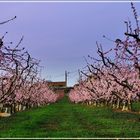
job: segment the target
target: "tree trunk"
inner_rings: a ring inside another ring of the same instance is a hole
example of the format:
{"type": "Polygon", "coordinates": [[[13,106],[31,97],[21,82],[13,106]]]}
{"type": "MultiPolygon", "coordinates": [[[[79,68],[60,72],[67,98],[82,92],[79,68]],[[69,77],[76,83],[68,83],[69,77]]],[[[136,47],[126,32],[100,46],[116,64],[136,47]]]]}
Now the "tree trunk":
{"type": "Polygon", "coordinates": [[[119,109],[120,107],[120,99],[118,99],[117,102],[117,107],[115,108],[119,109]]]}
{"type": "Polygon", "coordinates": [[[124,103],[122,109],[122,111],[128,111],[128,105],[127,104],[129,103],[125,102],[124,103]]]}

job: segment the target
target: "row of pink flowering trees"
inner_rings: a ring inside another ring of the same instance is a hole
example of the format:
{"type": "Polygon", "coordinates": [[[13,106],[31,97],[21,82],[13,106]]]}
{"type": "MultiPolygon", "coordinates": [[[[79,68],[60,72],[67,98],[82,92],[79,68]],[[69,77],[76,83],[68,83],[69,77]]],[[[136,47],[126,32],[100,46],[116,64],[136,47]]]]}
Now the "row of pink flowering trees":
{"type": "MultiPolygon", "coordinates": [[[[13,47],[11,47],[12,43],[10,42],[9,46],[6,45],[3,40],[5,36],[7,33],[2,37],[0,39],[0,112],[4,112],[2,111],[13,113],[17,111],[24,110],[31,107],[43,105],[55,102],[58,99],[58,95],[53,93],[48,87],[46,81],[38,78],[39,68],[39,61],[31,57],[31,55],[24,49],[26,48],[20,48],[20,44],[21,44],[23,40],[23,36],[18,43],[18,44],[13,47]]],[[[1,23],[0,24],[4,24],[10,21],[15,19],[17,17],[15,17],[11,19],[1,23]]]]}
{"type": "MultiPolygon", "coordinates": [[[[101,105],[108,105],[113,107],[114,108],[119,108],[123,110],[131,110],[131,106],[133,101],[140,101],[140,37],[139,39],[140,30],[139,26],[138,17],[134,6],[131,2],[131,7],[133,11],[135,20],[136,22],[136,26],[134,31],[130,21],[125,21],[126,27],[125,38],[124,40],[118,39],[117,40],[113,42],[116,44],[115,47],[105,52],[103,49],[102,45],[97,43],[97,51],[99,58],[99,59],[94,58],[90,56],[88,56],[90,60],[90,64],[87,60],[87,72],[85,72],[81,71],[82,75],[83,75],[79,82],[79,84],[75,86],[73,90],[69,93],[69,97],[71,101],[76,103],[81,102],[87,102],[88,104],[101,105]],[[114,57],[109,57],[109,53],[114,55],[114,57]]],[[[104,38],[106,38],[105,35],[104,38]]]]}

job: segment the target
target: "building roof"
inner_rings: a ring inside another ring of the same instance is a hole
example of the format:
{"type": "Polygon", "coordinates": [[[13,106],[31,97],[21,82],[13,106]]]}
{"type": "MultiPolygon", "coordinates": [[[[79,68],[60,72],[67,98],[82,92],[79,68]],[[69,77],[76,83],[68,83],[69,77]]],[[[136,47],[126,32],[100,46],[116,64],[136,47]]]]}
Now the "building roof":
{"type": "Polygon", "coordinates": [[[64,81],[54,82],[48,81],[50,82],[47,81],[48,86],[53,87],[66,87],[66,82],[64,81]]]}

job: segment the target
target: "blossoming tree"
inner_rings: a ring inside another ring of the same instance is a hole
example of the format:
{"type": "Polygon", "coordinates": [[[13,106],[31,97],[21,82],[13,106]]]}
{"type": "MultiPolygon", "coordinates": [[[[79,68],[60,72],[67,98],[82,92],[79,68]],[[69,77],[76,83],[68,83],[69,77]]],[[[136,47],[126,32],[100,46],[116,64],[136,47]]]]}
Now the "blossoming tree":
{"type": "MultiPolygon", "coordinates": [[[[102,45],[98,43],[97,44],[97,51],[99,58],[99,59],[89,56],[88,56],[91,61],[92,59],[92,63],[87,62],[87,68],[88,72],[86,73],[82,71],[80,72],[86,77],[79,82],[79,86],[74,88],[75,89],[71,91],[69,95],[71,101],[78,102],[80,101],[85,102],[82,97],[89,97],[90,94],[90,99],[86,98],[86,100],[95,104],[103,104],[110,105],[117,108],[122,108],[122,110],[126,110],[130,109],[131,111],[131,105],[133,101],[135,101],[140,100],[140,62],[139,64],[140,56],[140,40],[139,35],[140,31],[138,17],[133,3],[131,3],[131,7],[133,11],[135,22],[136,20],[136,26],[133,31],[133,28],[130,21],[125,21],[126,26],[125,39],[124,41],[120,39],[116,39],[114,42],[115,44],[115,48],[112,48],[108,51],[104,51],[102,45]],[[110,53],[114,54],[114,58],[109,56],[110,53]],[[87,91],[83,94],[82,96],[83,91],[87,91]],[[77,89],[81,88],[81,90],[77,89]]],[[[106,35],[102,37],[106,38],[106,35]]]]}

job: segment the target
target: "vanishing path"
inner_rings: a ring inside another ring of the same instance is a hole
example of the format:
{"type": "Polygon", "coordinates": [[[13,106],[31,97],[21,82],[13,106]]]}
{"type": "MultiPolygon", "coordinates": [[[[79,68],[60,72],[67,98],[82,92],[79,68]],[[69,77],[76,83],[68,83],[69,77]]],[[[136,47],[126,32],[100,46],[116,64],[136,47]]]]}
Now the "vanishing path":
{"type": "Polygon", "coordinates": [[[110,109],[106,108],[97,108],[90,106],[90,107],[85,105],[73,104],[68,101],[67,97],[66,97],[57,103],[51,105],[38,108],[27,110],[23,112],[19,112],[15,114],[8,118],[0,118],[0,137],[36,137],[54,137],[58,138],[71,137],[140,137],[140,119],[139,121],[140,116],[139,114],[125,113],[119,112],[115,112],[110,109]]]}

